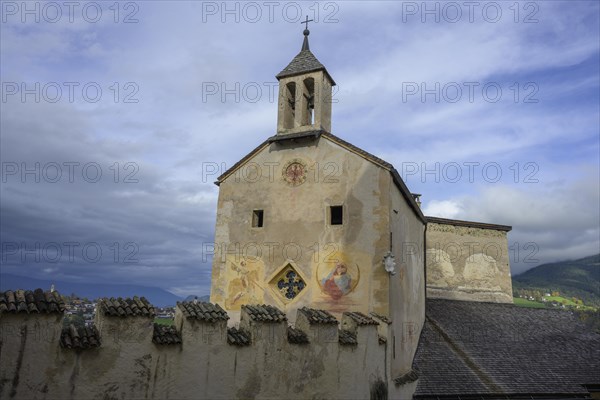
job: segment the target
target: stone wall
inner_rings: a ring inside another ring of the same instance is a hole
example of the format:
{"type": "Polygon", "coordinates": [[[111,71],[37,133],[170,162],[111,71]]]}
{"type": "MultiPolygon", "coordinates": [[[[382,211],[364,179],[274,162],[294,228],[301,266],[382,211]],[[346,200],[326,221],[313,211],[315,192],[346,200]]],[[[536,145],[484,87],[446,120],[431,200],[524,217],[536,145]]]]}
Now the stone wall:
{"type": "Polygon", "coordinates": [[[507,226],[477,223],[464,221],[448,220],[428,217],[426,236],[427,293],[427,297],[475,301],[512,303],[512,287],[509,260],[507,234],[511,227],[507,226]]]}
{"type": "Polygon", "coordinates": [[[344,313],[340,323],[329,313],[304,308],[298,311],[293,328],[288,325],[287,315],[272,306],[243,306],[238,327],[227,327],[228,316],[222,309],[209,303],[179,303],[176,309],[175,327],[155,331],[152,314],[122,312],[98,307],[95,323],[97,346],[90,341],[84,345],[84,334],[62,329],[62,313],[0,312],[0,398],[5,399],[238,399],[297,399],[370,398],[373,394],[380,396],[383,388],[386,399],[389,385],[386,354],[389,325],[380,319],[360,313],[344,313]],[[158,344],[167,334],[176,337],[170,344],[158,344]]]}

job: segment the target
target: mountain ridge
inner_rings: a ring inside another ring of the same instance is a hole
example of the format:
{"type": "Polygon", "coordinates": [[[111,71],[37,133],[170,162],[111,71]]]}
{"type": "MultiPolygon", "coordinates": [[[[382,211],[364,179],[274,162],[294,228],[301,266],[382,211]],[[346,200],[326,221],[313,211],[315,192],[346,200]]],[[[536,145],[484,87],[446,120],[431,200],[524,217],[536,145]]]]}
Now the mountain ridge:
{"type": "Polygon", "coordinates": [[[596,254],[578,259],[561,261],[542,264],[528,270],[518,275],[512,276],[513,286],[513,290],[524,289],[531,289],[560,292],[562,296],[579,298],[588,304],[600,305],[600,254],[596,254]]]}
{"type": "Polygon", "coordinates": [[[29,290],[40,288],[45,290],[49,289],[53,283],[56,290],[63,295],[68,295],[75,294],[81,298],[96,299],[102,297],[131,297],[136,296],[145,297],[154,305],[158,307],[173,306],[179,301],[184,299],[166,290],[156,287],[137,285],[90,283],[82,283],[53,280],[40,279],[2,273],[0,276],[0,291],[20,289],[29,290]]]}

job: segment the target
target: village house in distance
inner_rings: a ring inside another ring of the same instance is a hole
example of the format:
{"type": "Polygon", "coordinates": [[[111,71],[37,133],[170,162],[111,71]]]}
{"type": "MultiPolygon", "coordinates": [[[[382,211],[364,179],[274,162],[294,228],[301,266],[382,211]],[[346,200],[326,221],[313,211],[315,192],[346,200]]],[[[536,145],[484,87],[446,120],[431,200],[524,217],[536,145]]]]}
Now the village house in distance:
{"type": "Polygon", "coordinates": [[[178,302],[172,328],[152,323],[157,310],[145,298],[99,300],[94,324],[82,328],[62,327],[64,303],[58,292],[14,290],[0,293],[0,397],[4,399],[373,399],[559,399],[600,398],[600,338],[569,313],[554,310],[519,308],[513,305],[507,241],[508,226],[423,216],[418,196],[410,192],[393,165],[333,134],[331,92],[336,81],[309,49],[309,32],[306,28],[301,50],[278,75],[279,94],[276,132],[218,178],[219,192],[210,302],[178,302]],[[251,164],[263,168],[258,180],[240,179],[239,171],[251,164]]]}

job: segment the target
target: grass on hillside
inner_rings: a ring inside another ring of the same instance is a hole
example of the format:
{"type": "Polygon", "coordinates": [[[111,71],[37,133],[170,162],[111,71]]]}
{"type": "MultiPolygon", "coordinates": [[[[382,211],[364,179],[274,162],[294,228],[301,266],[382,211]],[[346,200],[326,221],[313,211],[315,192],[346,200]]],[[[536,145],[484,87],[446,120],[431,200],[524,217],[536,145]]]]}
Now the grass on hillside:
{"type": "Polygon", "coordinates": [[[535,308],[546,308],[546,304],[538,302],[516,297],[515,298],[514,296],[513,301],[515,305],[520,307],[535,308]]]}
{"type": "MultiPolygon", "coordinates": [[[[561,309],[556,307],[551,307],[550,302],[554,301],[560,304],[563,304],[563,299],[565,302],[565,306],[572,306],[574,309],[578,305],[571,300],[560,296],[549,296],[544,298],[548,299],[548,303],[539,302],[517,297],[513,297],[513,303],[518,306],[523,307],[534,308],[538,308],[561,309]]],[[[579,310],[593,311],[597,308],[583,305],[579,305],[579,310]]]]}
{"type": "MultiPolygon", "coordinates": [[[[561,304],[565,304],[567,306],[571,306],[576,307],[579,305],[578,304],[572,301],[572,299],[567,298],[560,296],[547,296],[545,297],[549,302],[553,301],[557,302],[561,304]]],[[[584,305],[580,305],[579,304],[580,309],[587,310],[594,310],[597,308],[584,305]]]]}
{"type": "Polygon", "coordinates": [[[154,322],[161,325],[165,325],[170,326],[174,325],[174,320],[169,318],[156,318],[155,317],[154,322]]]}

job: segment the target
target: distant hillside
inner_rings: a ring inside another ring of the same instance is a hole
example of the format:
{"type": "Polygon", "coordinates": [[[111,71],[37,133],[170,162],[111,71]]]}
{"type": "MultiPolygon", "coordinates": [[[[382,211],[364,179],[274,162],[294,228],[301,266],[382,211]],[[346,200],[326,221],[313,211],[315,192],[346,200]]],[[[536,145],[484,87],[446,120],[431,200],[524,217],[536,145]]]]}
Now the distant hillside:
{"type": "Polygon", "coordinates": [[[135,285],[105,284],[85,283],[77,283],[36,279],[27,277],[8,274],[0,274],[0,291],[20,289],[31,290],[38,288],[49,289],[53,283],[57,291],[63,295],[71,295],[73,293],[82,298],[95,299],[101,297],[129,297],[136,296],[145,297],[154,305],[159,307],[168,306],[174,306],[181,298],[168,291],[155,287],[150,287],[135,285]]]}
{"type": "Polygon", "coordinates": [[[197,296],[197,300],[203,302],[209,302],[210,300],[210,295],[198,296],[193,295],[189,295],[182,301],[190,302],[194,300],[197,296]]]}
{"type": "Polygon", "coordinates": [[[600,306],[600,254],[579,259],[545,264],[540,265],[512,278],[514,289],[537,289],[547,291],[558,291],[563,297],[576,297],[584,301],[585,304],[600,306]]]}

